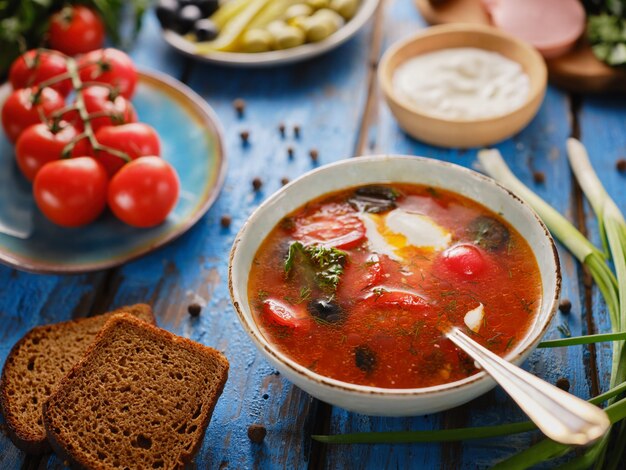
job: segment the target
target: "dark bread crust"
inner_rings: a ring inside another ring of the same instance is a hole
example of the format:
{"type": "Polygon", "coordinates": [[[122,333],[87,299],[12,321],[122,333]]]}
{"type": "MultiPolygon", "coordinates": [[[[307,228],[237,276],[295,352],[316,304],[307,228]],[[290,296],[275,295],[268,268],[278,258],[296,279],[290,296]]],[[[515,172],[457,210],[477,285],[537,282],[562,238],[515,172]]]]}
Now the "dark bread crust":
{"type": "MultiPolygon", "coordinates": [[[[64,329],[75,326],[86,326],[95,321],[100,321],[105,316],[112,316],[116,314],[127,312],[156,326],[156,321],[150,306],[145,304],[137,304],[118,309],[100,316],[89,317],[66,321],[51,325],[43,325],[32,328],[13,346],[5,362],[0,379],[0,410],[5,420],[7,433],[12,442],[20,449],[29,454],[39,454],[50,452],[51,448],[44,432],[39,432],[27,423],[23,422],[19,410],[15,410],[9,393],[10,383],[9,375],[23,348],[32,338],[37,337],[51,331],[64,329]]],[[[44,403],[46,397],[40,401],[44,403]]]]}
{"type": "MultiPolygon", "coordinates": [[[[102,329],[83,357],[62,380],[56,390],[43,405],[44,424],[50,444],[59,457],[68,463],[71,468],[107,470],[114,468],[142,468],[126,461],[118,467],[99,461],[71,441],[77,436],[69,435],[63,436],[53,415],[64,414],[74,423],[82,417],[70,416],[72,412],[63,407],[63,400],[70,396],[74,387],[80,388],[82,380],[102,370],[89,368],[100,355],[107,356],[107,347],[111,344],[109,340],[114,338],[117,333],[140,328],[143,341],[164,344],[173,350],[181,348],[201,356],[205,361],[206,377],[213,377],[213,391],[201,404],[201,422],[195,422],[198,429],[192,446],[176,455],[176,464],[172,466],[166,464],[164,468],[185,468],[190,463],[202,444],[204,436],[215,407],[227,381],[229,364],[226,358],[218,351],[185,338],[177,336],[165,330],[141,322],[126,314],[119,314],[111,318],[102,329]]],[[[90,446],[91,450],[100,451],[107,456],[107,448],[95,448],[96,442],[91,442],[90,446]]],[[[102,420],[108,419],[105,408],[102,420]]],[[[98,390],[88,391],[84,394],[98,393],[98,390]]],[[[93,382],[89,379],[87,386],[93,382]]],[[[120,403],[112,403],[110,407],[120,403]]],[[[105,398],[111,398],[104,393],[105,398]]],[[[176,431],[170,430],[170,435],[176,431]]],[[[150,397],[144,393],[146,399],[150,397]]]]}

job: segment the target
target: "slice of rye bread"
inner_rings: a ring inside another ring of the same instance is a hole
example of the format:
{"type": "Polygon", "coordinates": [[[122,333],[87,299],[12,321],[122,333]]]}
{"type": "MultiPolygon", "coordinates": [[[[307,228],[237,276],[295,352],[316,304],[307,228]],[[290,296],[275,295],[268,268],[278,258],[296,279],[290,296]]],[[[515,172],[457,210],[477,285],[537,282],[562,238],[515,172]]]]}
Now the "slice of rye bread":
{"type": "Polygon", "coordinates": [[[0,381],[0,407],[6,422],[9,436],[15,445],[26,452],[36,454],[51,451],[43,424],[42,407],[64,375],[78,362],[104,325],[114,314],[126,312],[154,325],[155,321],[150,305],[136,304],[102,315],[35,327],[16,343],[10,352],[5,363],[0,381]]]}
{"type": "Polygon", "coordinates": [[[229,366],[225,357],[218,351],[138,321],[127,315],[119,315],[109,320],[85,355],[62,380],[57,389],[44,405],[44,423],[50,443],[57,454],[75,468],[98,469],[181,469],[190,463],[202,443],[204,434],[227,379],[229,366]]]}

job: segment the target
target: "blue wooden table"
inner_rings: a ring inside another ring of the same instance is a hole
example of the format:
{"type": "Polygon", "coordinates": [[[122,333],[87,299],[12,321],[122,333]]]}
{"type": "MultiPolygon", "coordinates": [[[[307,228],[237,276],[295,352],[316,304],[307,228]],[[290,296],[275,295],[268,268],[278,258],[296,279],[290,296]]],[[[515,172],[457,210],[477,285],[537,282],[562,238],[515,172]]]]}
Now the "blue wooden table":
{"type": "MultiPolygon", "coordinates": [[[[538,433],[446,444],[323,446],[310,441],[311,433],[436,429],[497,424],[524,420],[524,416],[499,388],[464,406],[446,412],[411,418],[382,418],[359,415],[317,401],[289,383],[267,364],[241,329],[231,306],[227,288],[227,256],[236,233],[255,206],[279,188],[283,178],[292,179],[316,166],[356,155],[387,153],[424,155],[475,168],[477,151],[434,148],[411,139],[400,130],[383,101],[376,84],[376,67],[380,54],[395,41],[426,26],[409,0],[389,0],[380,7],[374,19],[355,39],[331,53],[305,63],[265,70],[239,70],[201,64],[181,57],[165,44],[151,12],[131,55],[141,67],[161,70],[187,83],[213,106],[224,124],[229,166],[224,190],[208,214],[181,238],[152,254],[116,269],[82,275],[60,276],[29,274],[0,266],[0,365],[13,345],[28,329],[40,324],[101,313],[126,304],[147,302],[153,305],[160,324],[171,331],[223,350],[231,363],[230,377],[196,461],[198,469],[281,468],[450,468],[486,468],[540,439],[538,433]],[[263,444],[252,444],[246,435],[249,424],[262,423],[269,431],[263,444]],[[205,306],[199,319],[190,317],[186,307],[196,301],[205,306]],[[239,119],[231,101],[242,97],[246,102],[245,116],[239,119]],[[230,229],[219,225],[223,214],[233,217],[230,229]],[[240,131],[249,131],[250,145],[241,146],[240,131]],[[251,182],[257,176],[264,182],[260,191],[254,192],[251,182]],[[318,150],[317,164],[308,157],[311,149],[318,150]],[[278,129],[282,122],[287,127],[284,139],[278,129]],[[300,126],[300,137],[294,136],[293,126],[300,126]],[[288,147],[293,147],[294,157],[288,158],[288,147]]],[[[523,181],[598,242],[597,225],[570,173],[565,152],[566,137],[579,136],[587,147],[601,179],[622,208],[626,208],[626,175],[615,170],[616,159],[626,157],[626,98],[573,96],[551,86],[538,115],[524,131],[497,146],[513,169],[523,181]],[[534,172],[543,172],[546,182],[535,183],[534,172]]],[[[565,377],[576,395],[587,398],[607,389],[610,367],[610,345],[536,350],[524,367],[552,383],[565,377]]],[[[570,315],[557,314],[547,338],[561,337],[558,326],[566,324],[573,335],[610,330],[606,308],[588,278],[568,253],[560,249],[564,278],[563,296],[573,302],[570,315]]],[[[0,469],[62,469],[64,464],[54,456],[29,457],[14,447],[4,433],[0,433],[0,469]]]]}

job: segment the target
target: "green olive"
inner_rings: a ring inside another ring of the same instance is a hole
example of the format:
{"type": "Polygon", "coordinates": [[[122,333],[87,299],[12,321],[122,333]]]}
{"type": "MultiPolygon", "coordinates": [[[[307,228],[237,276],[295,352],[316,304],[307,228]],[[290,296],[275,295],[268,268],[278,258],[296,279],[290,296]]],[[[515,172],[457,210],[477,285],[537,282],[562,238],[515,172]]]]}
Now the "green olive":
{"type": "Polygon", "coordinates": [[[308,17],[312,15],[314,11],[310,5],[301,3],[303,4],[299,4],[291,5],[285,12],[284,17],[285,21],[290,24],[295,19],[301,17],[308,17]]]}
{"type": "Polygon", "coordinates": [[[343,17],[334,10],[325,8],[320,10],[316,11],[312,18],[315,17],[323,19],[325,21],[329,21],[333,23],[334,27],[333,32],[334,32],[340,28],[345,24],[343,17]]]}
{"type": "Polygon", "coordinates": [[[242,38],[242,49],[246,52],[264,52],[271,49],[273,39],[273,35],[266,30],[260,29],[252,29],[245,32],[242,38]]]}
{"type": "Polygon", "coordinates": [[[306,34],[307,41],[312,42],[316,42],[324,40],[336,31],[335,24],[326,18],[320,17],[314,15],[306,20],[304,30],[306,34]]]}
{"type": "Polygon", "coordinates": [[[306,0],[306,3],[314,9],[317,10],[317,9],[326,8],[330,5],[330,0],[306,0]]]}
{"type": "Polygon", "coordinates": [[[289,23],[290,25],[298,28],[302,30],[302,31],[306,31],[306,25],[310,17],[300,16],[292,19],[289,23]]]}
{"type": "Polygon", "coordinates": [[[288,27],[287,23],[281,20],[274,20],[265,27],[266,31],[267,31],[274,36],[281,33],[284,29],[284,28],[288,27]]]}
{"type": "Polygon", "coordinates": [[[335,11],[343,17],[346,21],[351,19],[355,14],[359,6],[359,0],[330,0],[330,8],[335,11]]]}
{"type": "Polygon", "coordinates": [[[275,49],[286,49],[294,47],[301,45],[305,42],[305,36],[302,30],[296,27],[292,26],[286,26],[272,35],[274,40],[273,44],[275,49]]]}

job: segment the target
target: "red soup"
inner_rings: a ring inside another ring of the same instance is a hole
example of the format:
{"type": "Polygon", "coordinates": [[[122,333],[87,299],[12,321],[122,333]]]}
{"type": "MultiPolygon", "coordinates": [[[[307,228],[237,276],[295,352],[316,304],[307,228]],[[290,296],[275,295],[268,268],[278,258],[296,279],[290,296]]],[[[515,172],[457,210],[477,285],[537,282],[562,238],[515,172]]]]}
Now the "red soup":
{"type": "Polygon", "coordinates": [[[541,279],[537,263],[529,246],[519,233],[498,215],[478,203],[456,193],[420,185],[394,184],[360,187],[326,195],[303,206],[282,220],[265,239],[256,254],[251,270],[248,292],[252,309],[266,337],[294,361],[322,375],[350,383],[389,388],[418,388],[455,381],[477,373],[473,361],[444,337],[442,331],[453,324],[494,352],[502,356],[524,337],[535,318],[541,302],[541,279]]]}

